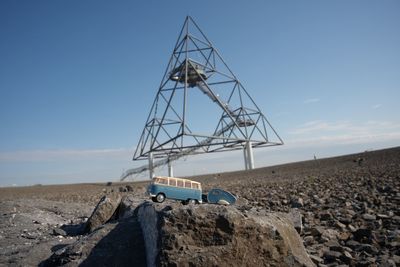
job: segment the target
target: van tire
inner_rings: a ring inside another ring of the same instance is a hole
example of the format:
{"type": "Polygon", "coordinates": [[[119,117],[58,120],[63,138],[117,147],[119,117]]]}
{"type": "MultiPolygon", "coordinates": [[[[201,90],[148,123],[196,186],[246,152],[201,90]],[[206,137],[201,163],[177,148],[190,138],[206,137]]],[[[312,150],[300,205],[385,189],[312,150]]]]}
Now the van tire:
{"type": "Polygon", "coordinates": [[[157,202],[157,201],[156,197],[153,197],[151,198],[153,202],[157,202]]]}
{"type": "Polygon", "coordinates": [[[159,204],[160,203],[164,202],[165,198],[165,195],[163,193],[159,193],[158,195],[157,193],[156,200],[159,204]]]}
{"type": "Polygon", "coordinates": [[[189,204],[193,205],[197,204],[197,201],[194,199],[190,199],[186,202],[189,204]]]}

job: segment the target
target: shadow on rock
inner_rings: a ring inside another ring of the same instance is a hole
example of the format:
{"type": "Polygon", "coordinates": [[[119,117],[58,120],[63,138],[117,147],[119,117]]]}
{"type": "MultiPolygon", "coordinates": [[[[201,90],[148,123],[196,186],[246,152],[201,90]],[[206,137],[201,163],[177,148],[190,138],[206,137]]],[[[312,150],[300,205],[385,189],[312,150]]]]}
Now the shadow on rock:
{"type": "Polygon", "coordinates": [[[85,223],[79,223],[81,224],[67,225],[62,225],[60,228],[65,232],[67,236],[76,236],[81,235],[84,233],[85,223]]]}
{"type": "Polygon", "coordinates": [[[73,225],[63,225],[58,231],[64,231],[65,235],[74,236],[89,233],[74,243],[66,246],[54,246],[52,249],[53,255],[45,261],[41,262],[39,266],[140,266],[146,266],[146,259],[144,242],[140,225],[137,219],[137,215],[136,210],[138,201],[131,196],[111,198],[105,196],[100,199],[88,221],[84,223],[73,225]]]}
{"type": "Polygon", "coordinates": [[[136,217],[130,217],[117,222],[111,222],[98,229],[75,243],[59,249],[48,259],[42,262],[39,266],[110,266],[146,266],[146,258],[143,238],[141,229],[136,217]]]}
{"type": "Polygon", "coordinates": [[[52,252],[55,252],[61,249],[66,247],[67,246],[69,245],[67,244],[60,244],[53,246],[51,249],[52,252]]]}

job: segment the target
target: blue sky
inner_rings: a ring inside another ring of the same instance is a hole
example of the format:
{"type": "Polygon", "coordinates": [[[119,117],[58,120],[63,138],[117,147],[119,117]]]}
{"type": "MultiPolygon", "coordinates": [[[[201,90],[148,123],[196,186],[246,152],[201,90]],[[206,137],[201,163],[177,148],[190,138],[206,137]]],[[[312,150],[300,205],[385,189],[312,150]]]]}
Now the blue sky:
{"type": "MultiPolygon", "coordinates": [[[[400,1],[254,1],[250,2],[238,1],[117,1],[10,1],[0,1],[0,186],[34,184],[89,182],[117,179],[124,169],[140,165],[144,162],[132,162],[131,158],[185,16],[191,15],[219,51],[285,142],[282,147],[255,150],[255,162],[258,167],[312,158],[314,154],[323,157],[400,145],[400,74],[400,1]]],[[[243,164],[242,152],[197,156],[175,163],[175,174],[182,175],[241,169],[243,164]]],[[[207,119],[199,116],[197,124],[206,125],[207,119]]]]}

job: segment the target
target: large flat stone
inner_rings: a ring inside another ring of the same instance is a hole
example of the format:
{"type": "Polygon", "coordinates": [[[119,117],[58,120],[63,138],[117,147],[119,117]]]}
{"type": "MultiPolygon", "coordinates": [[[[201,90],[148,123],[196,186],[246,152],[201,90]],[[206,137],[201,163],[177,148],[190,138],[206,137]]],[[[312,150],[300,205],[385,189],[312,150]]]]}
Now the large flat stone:
{"type": "Polygon", "coordinates": [[[292,223],[284,213],[268,213],[261,215],[254,213],[243,214],[233,206],[223,206],[207,204],[191,206],[185,206],[177,205],[171,206],[149,203],[140,206],[138,213],[144,235],[146,246],[148,266],[314,266],[306,251],[298,234],[294,228],[292,223]]]}

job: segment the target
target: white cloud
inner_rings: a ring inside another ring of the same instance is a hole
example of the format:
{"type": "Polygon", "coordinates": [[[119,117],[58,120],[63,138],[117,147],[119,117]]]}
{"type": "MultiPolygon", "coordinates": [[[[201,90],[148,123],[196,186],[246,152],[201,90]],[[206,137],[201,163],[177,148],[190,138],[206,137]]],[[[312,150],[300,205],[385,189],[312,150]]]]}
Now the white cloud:
{"type": "Polygon", "coordinates": [[[321,100],[318,98],[309,98],[311,99],[307,99],[302,102],[305,104],[309,104],[318,102],[321,100]]]}
{"type": "Polygon", "coordinates": [[[289,134],[297,135],[301,134],[314,133],[316,132],[331,131],[341,130],[350,128],[352,126],[346,121],[331,122],[317,121],[309,121],[311,122],[307,122],[300,126],[290,131],[289,134]]]}
{"type": "Polygon", "coordinates": [[[398,141],[400,144],[400,131],[396,132],[376,134],[362,134],[364,135],[347,134],[331,136],[327,135],[317,137],[303,138],[291,139],[284,143],[288,146],[302,147],[317,146],[331,146],[337,144],[342,144],[340,145],[349,144],[367,144],[373,142],[379,142],[398,141]]]}
{"type": "Polygon", "coordinates": [[[368,121],[364,123],[354,123],[347,121],[338,121],[334,122],[322,121],[312,121],[305,123],[294,129],[289,132],[289,137],[285,142],[288,146],[291,145],[299,146],[320,145],[345,144],[355,144],[388,141],[396,141],[400,142],[400,123],[387,121],[368,121]]]}
{"type": "Polygon", "coordinates": [[[17,162],[31,162],[44,161],[67,160],[76,160],[99,159],[115,159],[119,158],[124,159],[124,157],[131,157],[133,153],[133,149],[121,148],[116,149],[95,149],[87,150],[71,149],[49,150],[42,150],[22,151],[0,152],[0,162],[10,161],[17,162]]]}
{"type": "MultiPolygon", "coordinates": [[[[64,183],[92,181],[118,180],[119,176],[124,170],[145,165],[147,161],[132,162],[131,158],[135,148],[111,148],[109,149],[93,149],[89,150],[79,149],[47,150],[0,152],[0,180],[8,184],[16,182],[20,184],[33,183],[64,183]],[[14,162],[19,166],[16,170],[14,162]]],[[[319,120],[307,122],[291,130],[284,139],[286,145],[254,150],[256,165],[258,167],[308,159],[312,159],[313,153],[320,155],[331,156],[335,154],[343,154],[360,151],[371,147],[376,148],[384,146],[388,147],[400,145],[400,122],[382,121],[368,121],[361,123],[357,123],[349,121],[323,121],[319,120]]],[[[196,175],[206,173],[239,170],[244,168],[242,151],[234,151],[233,152],[206,154],[187,157],[174,162],[175,176],[196,175]]],[[[155,170],[157,175],[167,174],[167,166],[155,170]]],[[[148,179],[148,173],[144,173],[136,178],[142,179],[148,179]]]]}

